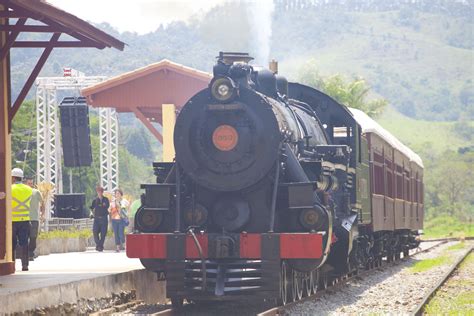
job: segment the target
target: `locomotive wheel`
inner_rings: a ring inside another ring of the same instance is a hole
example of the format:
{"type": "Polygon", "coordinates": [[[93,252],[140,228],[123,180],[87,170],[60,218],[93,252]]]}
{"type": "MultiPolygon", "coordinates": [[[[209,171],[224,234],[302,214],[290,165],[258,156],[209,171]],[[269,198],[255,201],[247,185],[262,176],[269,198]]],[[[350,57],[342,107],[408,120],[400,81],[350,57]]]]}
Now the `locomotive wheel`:
{"type": "Polygon", "coordinates": [[[311,280],[312,272],[306,272],[304,278],[304,292],[303,294],[305,297],[313,295],[312,294],[312,287],[311,280]]]}
{"type": "Polygon", "coordinates": [[[312,294],[314,294],[316,293],[318,289],[319,277],[319,272],[318,270],[314,270],[313,272],[312,270],[310,277],[310,281],[312,289],[312,294]]]}
{"type": "Polygon", "coordinates": [[[403,251],[403,256],[404,258],[408,258],[409,254],[409,249],[407,249],[403,251]]]}
{"type": "Polygon", "coordinates": [[[184,302],[184,298],[182,297],[171,297],[171,301],[173,309],[174,308],[178,308],[182,307],[184,302]]]}
{"type": "Polygon", "coordinates": [[[293,297],[295,301],[297,300],[301,300],[303,295],[303,291],[304,283],[303,277],[297,272],[293,270],[293,297]]]}
{"type": "Polygon", "coordinates": [[[318,288],[322,290],[325,290],[327,288],[328,282],[328,278],[326,274],[321,274],[323,275],[320,275],[318,284],[318,288]]]}
{"type": "Polygon", "coordinates": [[[283,261],[281,265],[280,278],[280,302],[278,302],[282,305],[286,305],[288,302],[292,301],[292,278],[291,269],[290,269],[285,261],[283,261]]]}

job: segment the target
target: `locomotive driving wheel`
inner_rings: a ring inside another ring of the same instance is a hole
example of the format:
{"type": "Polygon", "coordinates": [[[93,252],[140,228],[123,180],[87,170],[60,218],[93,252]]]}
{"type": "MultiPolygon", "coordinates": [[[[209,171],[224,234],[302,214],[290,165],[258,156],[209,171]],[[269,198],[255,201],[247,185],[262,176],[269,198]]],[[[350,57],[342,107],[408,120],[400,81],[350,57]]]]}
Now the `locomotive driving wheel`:
{"type": "Polygon", "coordinates": [[[310,273],[310,282],[312,290],[312,294],[314,294],[317,292],[319,279],[319,271],[317,270],[315,270],[310,273]]]}
{"type": "Polygon", "coordinates": [[[304,296],[308,296],[312,295],[312,287],[311,280],[312,272],[308,272],[304,274],[304,296]]]}
{"type": "Polygon", "coordinates": [[[281,305],[285,305],[293,300],[292,285],[292,271],[285,261],[283,261],[281,265],[280,278],[280,302],[279,302],[281,305]]]}
{"type": "Polygon", "coordinates": [[[303,293],[304,282],[302,274],[294,270],[293,271],[293,299],[294,301],[302,299],[303,293]]]}
{"type": "Polygon", "coordinates": [[[318,288],[322,290],[325,290],[327,288],[328,284],[328,278],[327,274],[323,273],[323,274],[319,276],[318,284],[318,288]]]}
{"type": "Polygon", "coordinates": [[[181,308],[183,306],[184,302],[184,298],[182,297],[171,297],[172,307],[175,308],[181,308]]]}

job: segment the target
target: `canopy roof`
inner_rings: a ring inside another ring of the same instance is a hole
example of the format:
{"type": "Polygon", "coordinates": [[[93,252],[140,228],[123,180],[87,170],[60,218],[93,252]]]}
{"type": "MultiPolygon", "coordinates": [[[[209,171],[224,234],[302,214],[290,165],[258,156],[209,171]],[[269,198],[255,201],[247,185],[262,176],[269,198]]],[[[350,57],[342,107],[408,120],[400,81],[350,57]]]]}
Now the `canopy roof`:
{"type": "Polygon", "coordinates": [[[114,108],[119,112],[130,112],[135,114],[160,142],[162,141],[161,133],[154,127],[152,123],[162,123],[162,104],[174,104],[179,111],[192,96],[203,89],[207,88],[212,76],[211,74],[194,69],[165,59],[149,65],[120,75],[81,90],[81,94],[87,98],[87,103],[95,107],[110,107],[114,108]]]}
{"type": "MultiPolygon", "coordinates": [[[[101,49],[108,47],[112,47],[120,50],[124,50],[124,43],[110,35],[102,31],[83,20],[50,4],[43,0],[0,0],[0,4],[6,6],[9,10],[2,13],[0,17],[17,18],[19,19],[15,25],[6,26],[2,26],[2,30],[7,30],[15,32],[40,32],[44,33],[51,32],[58,32],[67,34],[79,40],[81,42],[69,41],[60,42],[56,47],[95,47],[101,49]],[[25,25],[26,20],[22,22],[22,20],[30,18],[44,23],[46,25],[25,25]]],[[[32,41],[18,41],[12,47],[45,47],[50,42],[32,41]]]]}
{"type": "Polygon", "coordinates": [[[124,50],[124,43],[110,35],[102,31],[83,20],[42,0],[0,0],[0,32],[6,33],[6,42],[0,49],[0,61],[3,61],[9,54],[11,48],[44,48],[42,53],[36,64],[9,112],[9,120],[12,120],[35,80],[48,58],[54,48],[81,47],[90,47],[102,49],[106,47],[112,47],[120,50],[124,50]],[[44,40],[43,36],[36,36],[31,39],[25,40],[17,40],[18,36],[22,33],[50,34],[49,40],[44,40]],[[69,35],[69,38],[60,41],[61,34],[69,35]],[[34,23],[27,23],[30,19],[34,23]],[[10,23],[13,20],[14,24],[10,23]]]}
{"type": "Polygon", "coordinates": [[[349,108],[349,109],[357,122],[361,127],[364,133],[373,133],[377,135],[389,143],[392,147],[396,149],[402,153],[418,165],[423,168],[423,163],[421,158],[409,148],[402,143],[394,136],[386,130],[375,121],[362,111],[353,108],[349,108]]]}

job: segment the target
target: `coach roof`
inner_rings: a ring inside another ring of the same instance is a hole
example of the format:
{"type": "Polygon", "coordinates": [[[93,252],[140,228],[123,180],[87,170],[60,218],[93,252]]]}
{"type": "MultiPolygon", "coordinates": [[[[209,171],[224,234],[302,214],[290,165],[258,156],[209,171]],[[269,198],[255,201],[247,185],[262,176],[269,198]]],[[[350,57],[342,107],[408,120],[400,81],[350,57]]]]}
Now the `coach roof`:
{"type": "Polygon", "coordinates": [[[375,121],[362,111],[354,108],[349,108],[349,109],[357,122],[361,127],[364,133],[372,133],[376,134],[383,139],[388,142],[391,146],[399,151],[408,157],[412,161],[418,165],[423,168],[423,164],[422,160],[418,155],[405,145],[399,141],[396,137],[386,130],[375,121]]]}

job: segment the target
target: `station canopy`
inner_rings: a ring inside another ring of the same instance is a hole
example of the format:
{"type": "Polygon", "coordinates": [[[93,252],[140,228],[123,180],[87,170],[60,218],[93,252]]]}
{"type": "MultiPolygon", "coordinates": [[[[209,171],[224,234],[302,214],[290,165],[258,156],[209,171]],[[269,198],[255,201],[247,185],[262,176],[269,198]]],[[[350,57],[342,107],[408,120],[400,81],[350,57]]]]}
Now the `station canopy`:
{"type": "Polygon", "coordinates": [[[108,47],[112,47],[120,50],[124,50],[124,43],[110,35],[102,31],[83,20],[42,0],[0,0],[0,19],[5,19],[6,23],[0,23],[0,32],[7,32],[8,36],[5,44],[0,49],[0,60],[3,60],[10,52],[10,48],[45,48],[42,53],[19,95],[9,112],[10,122],[16,113],[50,54],[54,48],[71,48],[88,47],[102,49],[108,47]],[[36,36],[31,39],[25,40],[19,40],[18,38],[21,33],[52,34],[47,41],[41,36],[36,36]],[[63,39],[59,39],[63,35],[63,39]]]}
{"type": "Polygon", "coordinates": [[[163,104],[174,104],[178,112],[189,99],[196,93],[207,87],[212,77],[210,73],[203,72],[165,59],[158,62],[117,76],[87,88],[81,90],[81,94],[87,98],[87,103],[94,107],[106,107],[115,108],[117,112],[127,112],[134,113],[161,143],[162,137],[159,132],[151,123],[157,123],[162,124],[162,113],[163,104]]]}

